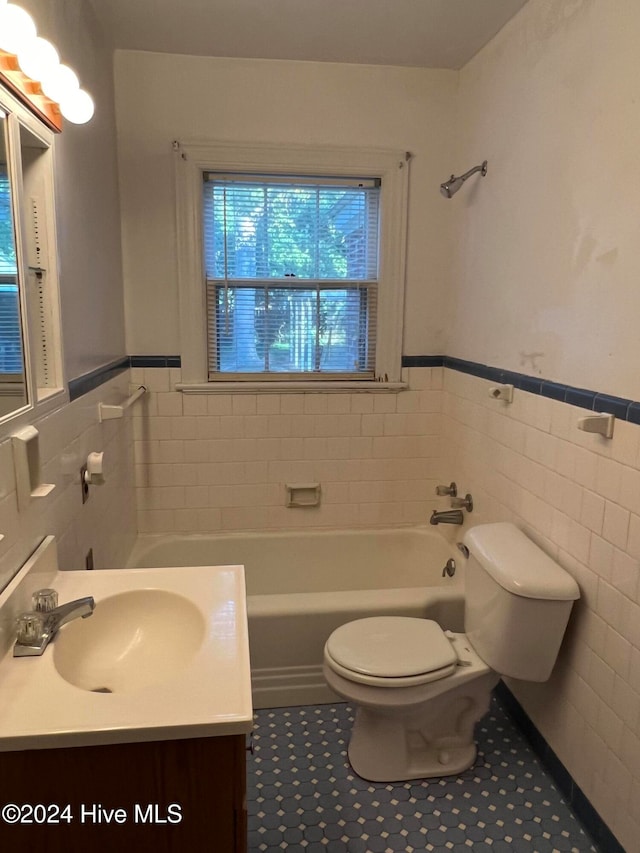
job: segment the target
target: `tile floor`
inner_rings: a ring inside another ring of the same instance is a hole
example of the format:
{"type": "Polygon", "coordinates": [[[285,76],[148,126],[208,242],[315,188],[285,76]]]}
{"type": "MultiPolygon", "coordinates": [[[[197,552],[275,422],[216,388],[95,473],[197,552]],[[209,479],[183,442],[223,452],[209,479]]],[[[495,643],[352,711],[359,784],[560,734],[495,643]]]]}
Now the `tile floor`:
{"type": "Polygon", "coordinates": [[[392,785],[367,782],[354,775],[347,761],[346,749],[353,717],[351,708],[344,704],[287,708],[257,711],[254,735],[255,754],[248,767],[249,851],[287,850],[314,853],[385,853],[389,851],[452,851],[458,853],[543,853],[597,850],[570,810],[513,722],[495,701],[478,729],[478,756],[475,766],[460,776],[392,785]]]}

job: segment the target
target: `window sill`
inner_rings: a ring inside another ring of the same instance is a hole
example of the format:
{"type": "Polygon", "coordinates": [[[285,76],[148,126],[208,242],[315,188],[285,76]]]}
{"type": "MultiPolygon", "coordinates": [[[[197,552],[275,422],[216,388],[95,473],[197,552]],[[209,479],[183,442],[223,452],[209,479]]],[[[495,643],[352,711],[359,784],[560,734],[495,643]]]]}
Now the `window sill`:
{"type": "Polygon", "coordinates": [[[398,393],[408,388],[408,384],[404,382],[389,382],[359,381],[355,380],[338,382],[334,381],[271,381],[265,382],[257,381],[235,382],[231,381],[199,383],[177,383],[175,387],[177,391],[187,394],[201,394],[276,393],[280,394],[287,393],[398,393]]]}

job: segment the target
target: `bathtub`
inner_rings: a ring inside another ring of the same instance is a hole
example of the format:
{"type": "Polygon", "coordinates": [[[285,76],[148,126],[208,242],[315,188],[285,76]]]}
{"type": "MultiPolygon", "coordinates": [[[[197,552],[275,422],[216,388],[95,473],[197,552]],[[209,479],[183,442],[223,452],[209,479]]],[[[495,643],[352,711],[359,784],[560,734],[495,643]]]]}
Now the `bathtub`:
{"type": "Polygon", "coordinates": [[[322,678],[323,645],[331,632],[345,622],[373,615],[403,615],[434,619],[445,629],[461,632],[463,625],[463,593],[464,557],[432,528],[415,527],[392,529],[199,535],[140,535],[130,556],[127,567],[145,567],[241,564],[245,566],[254,706],[260,708],[331,702],[337,700],[322,678]],[[442,570],[449,557],[454,557],[458,568],[453,578],[443,577],[442,570]]]}

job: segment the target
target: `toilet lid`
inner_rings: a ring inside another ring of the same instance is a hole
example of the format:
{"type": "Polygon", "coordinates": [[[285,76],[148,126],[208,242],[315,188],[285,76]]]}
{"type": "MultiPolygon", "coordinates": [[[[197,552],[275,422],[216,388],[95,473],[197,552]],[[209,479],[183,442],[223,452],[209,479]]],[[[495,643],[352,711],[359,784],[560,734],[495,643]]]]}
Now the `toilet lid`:
{"type": "Polygon", "coordinates": [[[369,676],[392,678],[416,676],[450,667],[458,660],[453,646],[437,623],[431,620],[409,617],[370,617],[348,623],[335,630],[328,639],[326,649],[332,659],[347,670],[369,676]]]}

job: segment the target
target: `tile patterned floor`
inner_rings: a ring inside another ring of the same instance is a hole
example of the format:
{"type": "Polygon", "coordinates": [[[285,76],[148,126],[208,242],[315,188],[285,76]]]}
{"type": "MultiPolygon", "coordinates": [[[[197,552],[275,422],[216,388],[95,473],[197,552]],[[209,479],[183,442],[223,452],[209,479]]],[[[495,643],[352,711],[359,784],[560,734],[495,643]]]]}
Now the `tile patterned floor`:
{"type": "Polygon", "coordinates": [[[478,756],[475,766],[458,777],[391,785],[366,782],[355,775],[348,764],[346,749],[353,717],[350,706],[342,704],[257,711],[254,735],[255,753],[249,764],[248,797],[250,852],[283,850],[311,853],[386,853],[390,851],[452,851],[458,853],[552,853],[556,851],[597,851],[514,724],[496,702],[478,728],[478,756]]]}

